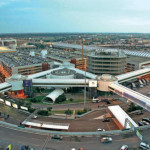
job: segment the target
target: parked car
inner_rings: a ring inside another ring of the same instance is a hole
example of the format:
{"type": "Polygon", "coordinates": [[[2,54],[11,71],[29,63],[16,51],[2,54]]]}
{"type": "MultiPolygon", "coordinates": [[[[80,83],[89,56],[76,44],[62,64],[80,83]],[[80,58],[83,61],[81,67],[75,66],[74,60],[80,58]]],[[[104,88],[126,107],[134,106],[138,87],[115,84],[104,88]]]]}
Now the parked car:
{"type": "Polygon", "coordinates": [[[105,122],[110,122],[110,119],[106,118],[102,121],[105,122]]]}
{"type": "Polygon", "coordinates": [[[149,150],[150,148],[150,146],[147,144],[143,142],[140,143],[140,148],[142,148],[144,150],[149,150]]]}
{"type": "Polygon", "coordinates": [[[60,140],[64,139],[63,138],[63,137],[58,135],[55,135],[51,136],[51,139],[60,140]]]}
{"type": "Polygon", "coordinates": [[[143,111],[139,111],[135,114],[138,115],[143,115],[143,111]]]}
{"type": "Polygon", "coordinates": [[[121,150],[128,150],[128,146],[127,145],[123,145],[120,149],[121,150]]]}
{"type": "Polygon", "coordinates": [[[143,121],[141,122],[145,125],[149,125],[149,123],[145,121],[143,121]]]}
{"type": "Polygon", "coordinates": [[[110,101],[107,99],[102,98],[101,101],[102,102],[107,102],[105,103],[110,104],[110,101]]]}
{"type": "Polygon", "coordinates": [[[29,145],[23,145],[22,147],[21,145],[21,150],[33,150],[33,148],[28,146],[29,145]]]}
{"type": "Polygon", "coordinates": [[[146,122],[150,123],[150,118],[142,118],[142,121],[146,121],[146,122]]]}
{"type": "Polygon", "coordinates": [[[83,148],[79,148],[78,150],[85,150],[83,148]]]}
{"type": "Polygon", "coordinates": [[[150,93],[150,92],[148,92],[147,94],[149,97],[150,93]]]}
{"type": "Polygon", "coordinates": [[[140,126],[143,126],[144,125],[142,121],[138,122],[139,127],[140,126]]]}
{"type": "Polygon", "coordinates": [[[102,139],[101,137],[101,142],[104,143],[108,143],[112,142],[112,138],[110,137],[103,137],[102,139]]]}
{"type": "Polygon", "coordinates": [[[105,129],[98,128],[97,131],[105,131],[105,129]]]}
{"type": "Polygon", "coordinates": [[[34,115],[33,114],[32,119],[36,119],[37,117],[38,116],[34,115]]]}

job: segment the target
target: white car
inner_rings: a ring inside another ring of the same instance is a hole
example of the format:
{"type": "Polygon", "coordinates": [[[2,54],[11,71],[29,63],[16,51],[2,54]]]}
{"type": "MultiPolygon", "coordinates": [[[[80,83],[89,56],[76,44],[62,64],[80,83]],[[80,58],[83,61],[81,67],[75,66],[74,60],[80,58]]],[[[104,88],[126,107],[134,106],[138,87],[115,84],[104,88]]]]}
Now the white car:
{"type": "Polygon", "coordinates": [[[112,138],[110,137],[103,137],[101,140],[102,143],[107,143],[112,142],[112,138]]]}
{"type": "Polygon", "coordinates": [[[37,117],[38,116],[34,115],[33,114],[32,119],[36,119],[37,117]]]}
{"type": "Polygon", "coordinates": [[[120,150],[128,150],[128,146],[127,145],[123,145],[120,150]]]}
{"type": "Polygon", "coordinates": [[[149,125],[149,123],[145,121],[140,121],[145,125],[149,125]]]}
{"type": "Polygon", "coordinates": [[[105,129],[98,128],[97,131],[105,131],[105,129]]]}
{"type": "Polygon", "coordinates": [[[142,148],[144,150],[149,150],[150,148],[150,146],[147,144],[143,142],[140,143],[140,148],[142,148]]]}

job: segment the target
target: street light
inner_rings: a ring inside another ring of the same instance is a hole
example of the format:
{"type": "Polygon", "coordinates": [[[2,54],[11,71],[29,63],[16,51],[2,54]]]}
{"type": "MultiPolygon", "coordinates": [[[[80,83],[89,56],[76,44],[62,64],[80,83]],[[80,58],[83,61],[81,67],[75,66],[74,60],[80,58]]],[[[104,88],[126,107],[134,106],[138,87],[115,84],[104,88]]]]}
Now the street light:
{"type": "Polygon", "coordinates": [[[82,68],[85,72],[85,79],[84,92],[84,108],[86,108],[86,67],[84,61],[84,56],[85,58],[84,51],[84,41],[85,41],[82,37],[82,68]]]}

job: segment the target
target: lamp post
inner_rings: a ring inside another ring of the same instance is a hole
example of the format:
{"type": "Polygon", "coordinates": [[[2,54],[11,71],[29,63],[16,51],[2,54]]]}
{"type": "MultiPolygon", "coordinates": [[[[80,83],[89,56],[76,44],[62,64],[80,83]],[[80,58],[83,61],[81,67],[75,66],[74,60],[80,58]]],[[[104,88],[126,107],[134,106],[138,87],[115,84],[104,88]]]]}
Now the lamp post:
{"type": "Polygon", "coordinates": [[[86,68],[84,60],[85,55],[84,54],[84,41],[85,41],[82,37],[82,68],[85,72],[85,79],[84,92],[84,108],[86,108],[86,68]]]}

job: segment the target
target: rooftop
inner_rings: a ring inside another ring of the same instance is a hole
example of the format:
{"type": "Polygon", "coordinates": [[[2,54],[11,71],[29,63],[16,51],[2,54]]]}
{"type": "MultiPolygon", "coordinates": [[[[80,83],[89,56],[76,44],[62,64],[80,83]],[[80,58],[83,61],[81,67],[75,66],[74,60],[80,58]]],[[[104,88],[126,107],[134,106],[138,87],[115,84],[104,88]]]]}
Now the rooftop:
{"type": "Polygon", "coordinates": [[[0,50],[10,50],[6,47],[0,47],[0,50]]]}
{"type": "Polygon", "coordinates": [[[101,57],[126,57],[126,56],[122,50],[116,49],[101,49],[99,50],[95,50],[97,51],[93,52],[87,56],[101,57]]]}
{"type": "Polygon", "coordinates": [[[129,63],[133,62],[132,63],[134,62],[135,63],[141,63],[145,62],[150,61],[150,59],[148,58],[140,57],[136,57],[132,56],[128,58],[127,57],[127,62],[129,63]]]}
{"type": "Polygon", "coordinates": [[[2,53],[0,56],[0,61],[1,61],[7,65],[7,66],[12,67],[25,66],[39,64],[45,62],[47,62],[47,59],[43,59],[40,54],[38,57],[37,55],[33,57],[34,56],[29,56],[29,52],[27,51],[16,51],[18,52],[10,53],[2,53]]]}

